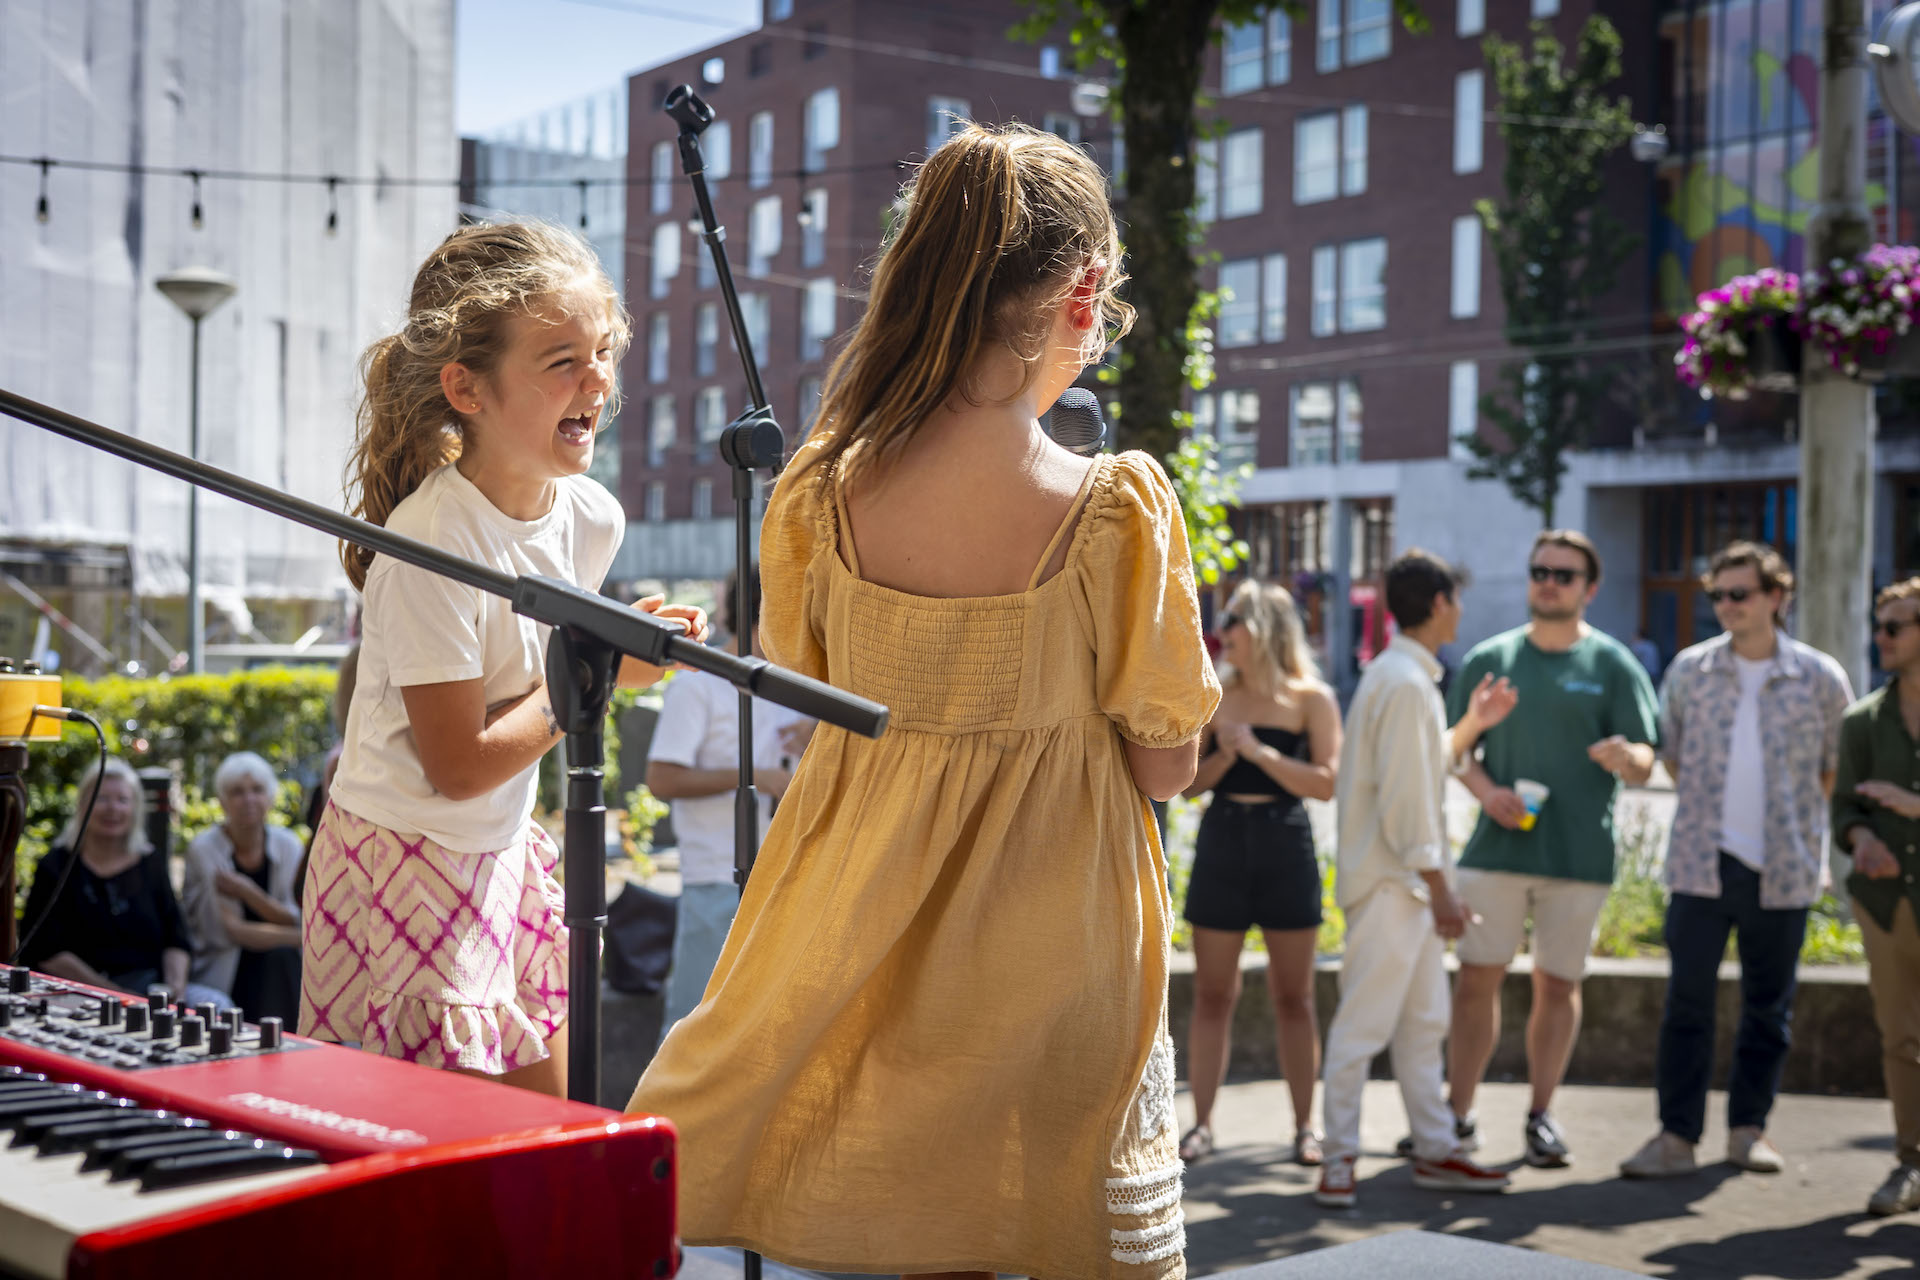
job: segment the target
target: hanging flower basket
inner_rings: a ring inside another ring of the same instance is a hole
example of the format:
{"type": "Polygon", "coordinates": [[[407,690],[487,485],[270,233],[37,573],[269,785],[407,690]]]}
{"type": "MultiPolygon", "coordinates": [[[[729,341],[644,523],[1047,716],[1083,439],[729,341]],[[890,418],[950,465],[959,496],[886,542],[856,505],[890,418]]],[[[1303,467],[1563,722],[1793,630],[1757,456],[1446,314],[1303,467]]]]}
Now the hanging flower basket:
{"type": "Polygon", "coordinates": [[[1835,258],[1824,271],[1809,272],[1803,279],[1801,312],[1796,318],[1796,328],[1820,348],[1831,366],[1849,376],[1871,380],[1920,372],[1920,337],[1915,336],[1915,311],[1920,299],[1920,247],[1878,244],[1852,262],[1835,258]]]}
{"type": "Polygon", "coordinates": [[[1705,397],[1745,398],[1754,390],[1791,390],[1800,368],[1801,341],[1793,322],[1800,299],[1800,280],[1794,273],[1768,268],[1750,275],[1736,277],[1721,287],[1699,295],[1696,310],[1681,321],[1686,340],[1675,356],[1676,374],[1705,397]]]}

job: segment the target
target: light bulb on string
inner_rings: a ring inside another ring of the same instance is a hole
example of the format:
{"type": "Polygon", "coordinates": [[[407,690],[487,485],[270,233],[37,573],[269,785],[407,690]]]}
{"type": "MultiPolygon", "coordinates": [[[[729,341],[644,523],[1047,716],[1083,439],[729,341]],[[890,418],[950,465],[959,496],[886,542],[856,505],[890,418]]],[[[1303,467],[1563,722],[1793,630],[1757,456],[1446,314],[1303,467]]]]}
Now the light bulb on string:
{"type": "Polygon", "coordinates": [[[50,210],[48,192],[48,182],[49,170],[53,162],[50,158],[42,157],[37,162],[40,169],[40,185],[35,215],[38,223],[45,224],[50,221],[50,210]]]}
{"type": "Polygon", "coordinates": [[[191,225],[196,231],[204,228],[204,217],[201,196],[201,172],[196,170],[189,170],[188,175],[192,181],[191,225]]]}
{"type": "Polygon", "coordinates": [[[338,201],[337,188],[339,180],[338,176],[328,176],[327,181],[329,204],[329,210],[326,225],[326,232],[328,236],[337,236],[339,219],[338,214],[338,201]]]}

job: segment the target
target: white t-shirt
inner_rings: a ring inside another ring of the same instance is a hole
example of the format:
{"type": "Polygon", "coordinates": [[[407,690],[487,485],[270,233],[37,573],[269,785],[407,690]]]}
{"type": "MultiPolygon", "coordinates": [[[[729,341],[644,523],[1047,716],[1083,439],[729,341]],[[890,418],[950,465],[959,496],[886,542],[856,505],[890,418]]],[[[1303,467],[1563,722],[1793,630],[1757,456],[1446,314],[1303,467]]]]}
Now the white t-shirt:
{"type": "Polygon", "coordinates": [[[1731,732],[1722,799],[1720,847],[1755,870],[1763,870],[1765,862],[1765,765],[1760,723],[1759,695],[1775,663],[1770,659],[1753,661],[1735,656],[1740,692],[1731,732]]]}
{"type": "MultiPolygon", "coordinates": [[[[649,760],[699,769],[738,769],[738,690],[727,681],[708,673],[687,671],[676,674],[668,685],[649,751],[649,760]]],[[[734,871],[733,789],[718,794],[670,801],[673,825],[678,840],[683,884],[731,883],[734,871]]],[[[807,717],[757,698],[753,703],[754,768],[777,768],[787,753],[781,741],[781,729],[807,717]]],[[[759,825],[763,837],[771,811],[771,796],[759,793],[759,825]]]]}
{"type": "MultiPolygon", "coordinates": [[[[542,682],[549,627],[512,612],[510,601],[379,554],[369,569],[365,587],[358,678],[331,800],[363,820],[398,832],[423,835],[456,852],[488,852],[506,848],[523,839],[533,808],[538,762],[485,795],[457,802],[438,792],[426,779],[401,693],[403,687],[481,678],[488,708],[525,694],[542,682]]],[[[536,521],[519,521],[500,511],[451,464],[432,473],[388,517],[386,528],[508,574],[552,576],[597,591],[625,533],[623,513],[616,500],[598,483],[582,475],[560,479],[551,511],[536,521]]]]}

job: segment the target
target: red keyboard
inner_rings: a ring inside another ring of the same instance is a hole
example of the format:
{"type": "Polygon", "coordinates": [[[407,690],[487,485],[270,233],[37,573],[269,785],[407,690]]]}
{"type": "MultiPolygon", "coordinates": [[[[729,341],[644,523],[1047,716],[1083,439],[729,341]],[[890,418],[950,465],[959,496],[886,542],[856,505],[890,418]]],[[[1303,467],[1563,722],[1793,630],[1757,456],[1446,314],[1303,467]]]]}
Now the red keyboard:
{"type": "Polygon", "coordinates": [[[308,1276],[340,1280],[406,1277],[670,1276],[677,1268],[673,1129],[661,1118],[631,1116],[281,1033],[275,1019],[244,1023],[236,1011],[146,1001],[0,966],[0,1267],[0,1274],[102,1280],[220,1274],[245,1265],[279,1280],[308,1276]]]}

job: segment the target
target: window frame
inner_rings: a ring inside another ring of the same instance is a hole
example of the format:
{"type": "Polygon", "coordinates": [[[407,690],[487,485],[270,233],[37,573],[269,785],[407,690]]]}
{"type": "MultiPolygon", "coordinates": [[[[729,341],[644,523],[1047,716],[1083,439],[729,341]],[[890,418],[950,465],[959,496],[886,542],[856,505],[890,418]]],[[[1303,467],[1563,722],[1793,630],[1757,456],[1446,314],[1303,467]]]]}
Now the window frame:
{"type": "Polygon", "coordinates": [[[1450,279],[1449,314],[1451,319],[1472,319],[1480,316],[1482,303],[1482,224],[1477,214],[1457,215],[1451,222],[1450,279]]]}
{"type": "Polygon", "coordinates": [[[1257,216],[1264,211],[1264,128],[1259,125],[1230,132],[1221,140],[1220,159],[1219,219],[1223,221],[1231,218],[1257,216]],[[1234,157],[1236,152],[1244,158],[1251,158],[1251,180],[1234,168],[1234,157]]]}
{"type": "Polygon", "coordinates": [[[1388,259],[1386,236],[1369,236],[1343,242],[1339,247],[1339,287],[1340,295],[1339,332],[1344,333],[1378,332],[1385,329],[1387,324],[1387,287],[1386,274],[1388,259]],[[1377,286],[1364,293],[1357,288],[1353,278],[1355,260],[1362,251],[1375,245],[1379,247],[1377,286]],[[1357,324],[1357,309],[1378,296],[1378,323],[1357,324]]]}
{"type": "Polygon", "coordinates": [[[1302,206],[1326,202],[1339,198],[1342,173],[1341,113],[1335,109],[1298,116],[1295,121],[1294,160],[1294,205],[1302,206]],[[1331,146],[1327,148],[1316,135],[1330,132],[1331,146]],[[1325,161],[1309,164],[1310,159],[1318,160],[1323,155],[1325,161]]]}
{"type": "Polygon", "coordinates": [[[1471,68],[1457,74],[1455,80],[1454,111],[1453,166],[1454,174],[1481,173],[1485,162],[1485,73],[1483,68],[1471,68]]]}

